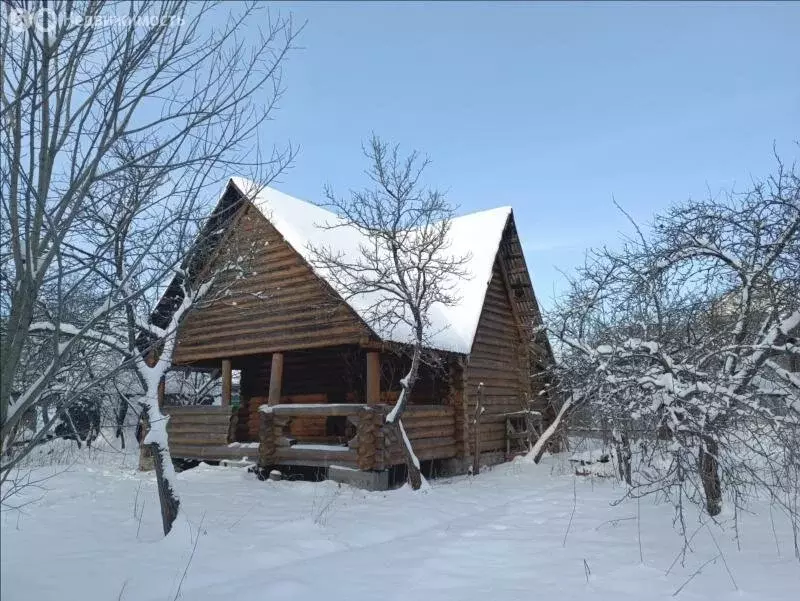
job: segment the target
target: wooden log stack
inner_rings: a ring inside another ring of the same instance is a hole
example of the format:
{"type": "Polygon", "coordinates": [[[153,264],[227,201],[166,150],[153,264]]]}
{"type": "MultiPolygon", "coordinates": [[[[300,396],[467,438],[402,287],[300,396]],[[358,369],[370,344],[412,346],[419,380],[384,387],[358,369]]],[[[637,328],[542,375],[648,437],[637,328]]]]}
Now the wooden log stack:
{"type": "Polygon", "coordinates": [[[257,415],[260,421],[258,467],[262,469],[268,469],[275,465],[277,452],[278,435],[276,437],[276,420],[274,415],[270,412],[262,412],[258,411],[257,415]]]}
{"type": "Polygon", "coordinates": [[[180,407],[166,407],[162,410],[171,416],[167,425],[170,447],[173,455],[177,457],[197,455],[201,448],[225,445],[229,443],[231,415],[230,407],[208,406],[184,406],[180,407]]]}
{"type": "MultiPolygon", "coordinates": [[[[455,434],[455,412],[453,407],[441,405],[419,405],[408,407],[402,418],[402,422],[415,453],[420,461],[456,457],[457,449],[455,434]]],[[[387,449],[385,462],[386,466],[401,464],[404,460],[401,441],[387,441],[387,449]]]]}
{"type": "Polygon", "coordinates": [[[382,429],[384,413],[380,408],[370,407],[363,407],[358,414],[357,440],[353,446],[357,446],[358,468],[362,470],[374,470],[383,469],[384,465],[383,450],[384,445],[383,441],[384,435],[382,429]]]}
{"type": "Polygon", "coordinates": [[[262,405],[267,403],[267,396],[255,396],[242,400],[238,413],[238,423],[236,440],[243,441],[258,441],[260,429],[260,417],[258,409],[262,405]]]}

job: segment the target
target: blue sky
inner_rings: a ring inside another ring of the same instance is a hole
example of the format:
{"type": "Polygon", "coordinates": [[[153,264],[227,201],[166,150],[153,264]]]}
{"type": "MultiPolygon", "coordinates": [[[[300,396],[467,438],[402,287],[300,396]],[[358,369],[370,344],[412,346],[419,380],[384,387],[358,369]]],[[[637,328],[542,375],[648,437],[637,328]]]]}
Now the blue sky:
{"type": "Polygon", "coordinates": [[[545,308],[564,282],[558,270],[571,271],[588,247],[614,243],[628,224],[612,205],[612,196],[643,223],[669,203],[702,197],[771,171],[773,140],[785,159],[800,158],[795,142],[800,134],[800,3],[618,4],[474,3],[279,4],[308,25],[285,71],[286,94],[268,130],[277,144],[289,140],[301,148],[294,166],[273,185],[300,198],[319,202],[326,181],[341,193],[363,183],[361,143],[373,132],[408,149],[417,148],[432,158],[427,181],[445,191],[462,213],[507,204],[513,206],[537,294],[545,308]]]}

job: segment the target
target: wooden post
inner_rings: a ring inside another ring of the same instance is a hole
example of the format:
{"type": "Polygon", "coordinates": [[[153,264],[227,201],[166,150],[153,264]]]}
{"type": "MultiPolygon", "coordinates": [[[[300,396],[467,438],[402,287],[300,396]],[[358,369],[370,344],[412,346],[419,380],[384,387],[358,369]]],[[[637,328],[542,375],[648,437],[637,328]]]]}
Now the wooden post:
{"type": "Polygon", "coordinates": [[[222,359],[222,392],[221,405],[224,407],[230,407],[232,395],[232,364],[230,359],[222,359]]]}
{"type": "Polygon", "coordinates": [[[360,470],[373,470],[376,466],[377,445],[376,444],[377,436],[380,426],[376,417],[380,416],[373,408],[362,408],[358,413],[357,436],[358,440],[357,457],[357,465],[360,470]]]}
{"type": "Polygon", "coordinates": [[[473,475],[478,475],[480,470],[480,421],[484,406],[483,383],[481,382],[478,387],[477,392],[475,416],[474,417],[474,443],[473,466],[473,475]]]}
{"type": "Polygon", "coordinates": [[[449,375],[450,398],[449,403],[454,407],[454,435],[456,446],[456,456],[463,459],[469,456],[469,418],[467,414],[467,407],[463,359],[457,359],[450,362],[449,375]]]}
{"type": "Polygon", "coordinates": [[[283,357],[283,353],[275,352],[272,357],[269,386],[268,405],[272,406],[280,404],[282,385],[283,357]]]}
{"type": "Polygon", "coordinates": [[[266,413],[258,411],[257,414],[260,420],[259,427],[259,444],[258,467],[266,472],[274,465],[277,445],[277,441],[275,435],[275,419],[272,413],[266,413]]]}
{"type": "Polygon", "coordinates": [[[369,351],[366,355],[367,359],[366,364],[367,369],[366,380],[366,402],[370,405],[380,404],[380,352],[369,351]]]}
{"type": "Polygon", "coordinates": [[[166,373],[159,381],[157,392],[157,401],[159,409],[164,408],[165,394],[165,385],[166,373]]]}

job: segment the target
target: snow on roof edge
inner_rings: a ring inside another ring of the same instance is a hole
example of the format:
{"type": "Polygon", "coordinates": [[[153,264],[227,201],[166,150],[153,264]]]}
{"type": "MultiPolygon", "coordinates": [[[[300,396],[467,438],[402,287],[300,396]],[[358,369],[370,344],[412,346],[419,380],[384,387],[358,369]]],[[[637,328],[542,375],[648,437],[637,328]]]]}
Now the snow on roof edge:
{"type": "MultiPolygon", "coordinates": [[[[491,277],[495,260],[506,224],[514,212],[509,205],[453,217],[450,233],[450,252],[457,256],[471,253],[471,258],[467,266],[471,277],[452,281],[461,300],[456,306],[434,305],[431,309],[431,332],[427,346],[437,350],[468,355],[471,351],[491,277]]],[[[331,223],[339,220],[336,214],[318,205],[291,196],[273,188],[259,186],[246,178],[232,177],[229,181],[267,218],[292,248],[305,259],[317,276],[327,282],[337,293],[341,294],[325,274],[313,266],[309,243],[321,244],[345,252],[357,252],[360,236],[342,228],[333,230],[317,227],[322,223],[331,223]]],[[[413,339],[410,329],[401,326],[390,331],[380,331],[370,323],[364,312],[369,303],[356,297],[345,301],[373,332],[381,339],[392,342],[409,343],[413,339]]]]}

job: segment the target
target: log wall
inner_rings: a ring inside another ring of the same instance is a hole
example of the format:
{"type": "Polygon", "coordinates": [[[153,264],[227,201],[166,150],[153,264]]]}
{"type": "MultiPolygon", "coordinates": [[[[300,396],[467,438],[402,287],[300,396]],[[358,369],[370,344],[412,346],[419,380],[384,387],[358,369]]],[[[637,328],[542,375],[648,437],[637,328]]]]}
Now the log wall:
{"type": "MultiPolygon", "coordinates": [[[[354,346],[291,351],[284,353],[281,399],[281,403],[364,403],[366,392],[366,356],[364,350],[354,346]]],[[[235,366],[242,369],[241,379],[240,404],[238,415],[237,441],[257,441],[260,425],[257,407],[267,403],[271,365],[271,354],[267,354],[240,360],[235,366]]],[[[325,437],[325,418],[302,418],[292,423],[292,435],[299,437],[325,437]]]]}
{"type": "MultiPolygon", "coordinates": [[[[496,259],[466,371],[465,402],[466,417],[471,429],[479,384],[484,383],[485,412],[481,416],[480,430],[481,452],[505,450],[505,419],[502,414],[518,411],[525,408],[531,396],[530,382],[528,375],[528,358],[523,347],[522,333],[514,313],[499,261],[496,259]]],[[[468,437],[470,453],[474,453],[474,435],[471,431],[468,437]]]]}
{"type": "Polygon", "coordinates": [[[351,309],[336,296],[327,284],[317,277],[306,262],[252,204],[246,203],[243,214],[235,223],[229,235],[221,244],[210,266],[212,271],[232,262],[239,262],[247,277],[231,271],[219,277],[210,292],[210,297],[217,300],[190,313],[179,330],[174,364],[197,362],[210,359],[355,343],[369,336],[369,331],[351,309]]]}
{"type": "MultiPolygon", "coordinates": [[[[455,432],[455,412],[453,407],[440,405],[412,406],[407,408],[402,420],[406,431],[415,453],[420,460],[441,459],[455,457],[457,454],[455,432]]],[[[395,445],[388,454],[390,464],[402,464],[404,460],[401,448],[395,445]]]]}
{"type": "Polygon", "coordinates": [[[214,448],[225,447],[232,441],[232,430],[235,426],[235,418],[232,422],[231,408],[215,406],[183,406],[181,407],[165,407],[161,410],[170,416],[167,428],[171,453],[175,458],[214,459],[227,458],[224,451],[221,453],[214,448]]]}
{"type": "MultiPolygon", "coordinates": [[[[455,422],[455,411],[453,407],[442,405],[408,406],[402,418],[402,422],[415,453],[420,461],[452,458],[458,455],[455,422]]],[[[390,408],[386,405],[375,407],[372,417],[364,417],[359,424],[359,464],[362,469],[382,469],[404,463],[404,455],[400,441],[392,440],[381,427],[390,408]]]]}
{"type": "Polygon", "coordinates": [[[531,408],[538,410],[546,416],[550,409],[547,396],[538,393],[543,391],[550,375],[546,371],[553,361],[553,355],[545,332],[533,330],[543,324],[542,317],[533,287],[513,217],[509,219],[504,231],[497,257],[515,314],[520,324],[522,339],[525,343],[522,350],[527,355],[528,368],[532,397],[531,408]]]}
{"type": "MultiPolygon", "coordinates": [[[[353,346],[284,352],[281,403],[366,403],[366,350],[353,346]]],[[[258,407],[267,403],[272,355],[264,354],[256,357],[240,358],[233,363],[235,367],[242,370],[236,441],[257,441],[260,427],[258,407]]],[[[450,396],[448,374],[444,369],[436,369],[424,364],[420,369],[419,377],[410,397],[410,406],[422,405],[447,404],[450,396]]],[[[381,356],[381,403],[388,404],[395,402],[399,393],[399,380],[408,371],[409,359],[385,351],[381,356]]],[[[292,435],[301,438],[320,438],[326,435],[325,418],[301,418],[292,422],[292,435]]]]}
{"type": "MultiPolygon", "coordinates": [[[[419,368],[417,380],[409,398],[409,405],[427,405],[444,404],[449,395],[447,363],[443,363],[441,367],[434,367],[426,363],[422,363],[419,368]]],[[[405,354],[398,354],[394,352],[385,352],[381,354],[381,376],[380,389],[384,399],[395,400],[401,391],[400,380],[410,371],[411,359],[405,354]]]]}
{"type": "MultiPolygon", "coordinates": [[[[331,405],[330,410],[319,407],[310,408],[304,412],[339,414],[342,408],[349,408],[348,420],[355,425],[355,436],[345,445],[289,445],[285,435],[286,426],[292,422],[306,417],[292,417],[292,413],[303,413],[298,408],[279,405],[267,412],[259,412],[259,465],[264,468],[276,465],[308,465],[325,466],[334,463],[358,468],[364,470],[380,470],[405,462],[400,441],[390,440],[383,427],[386,415],[391,408],[386,405],[346,405],[331,405]]],[[[452,406],[410,406],[403,417],[403,424],[417,456],[421,461],[455,457],[457,453],[455,433],[455,412],[452,406]]]]}

